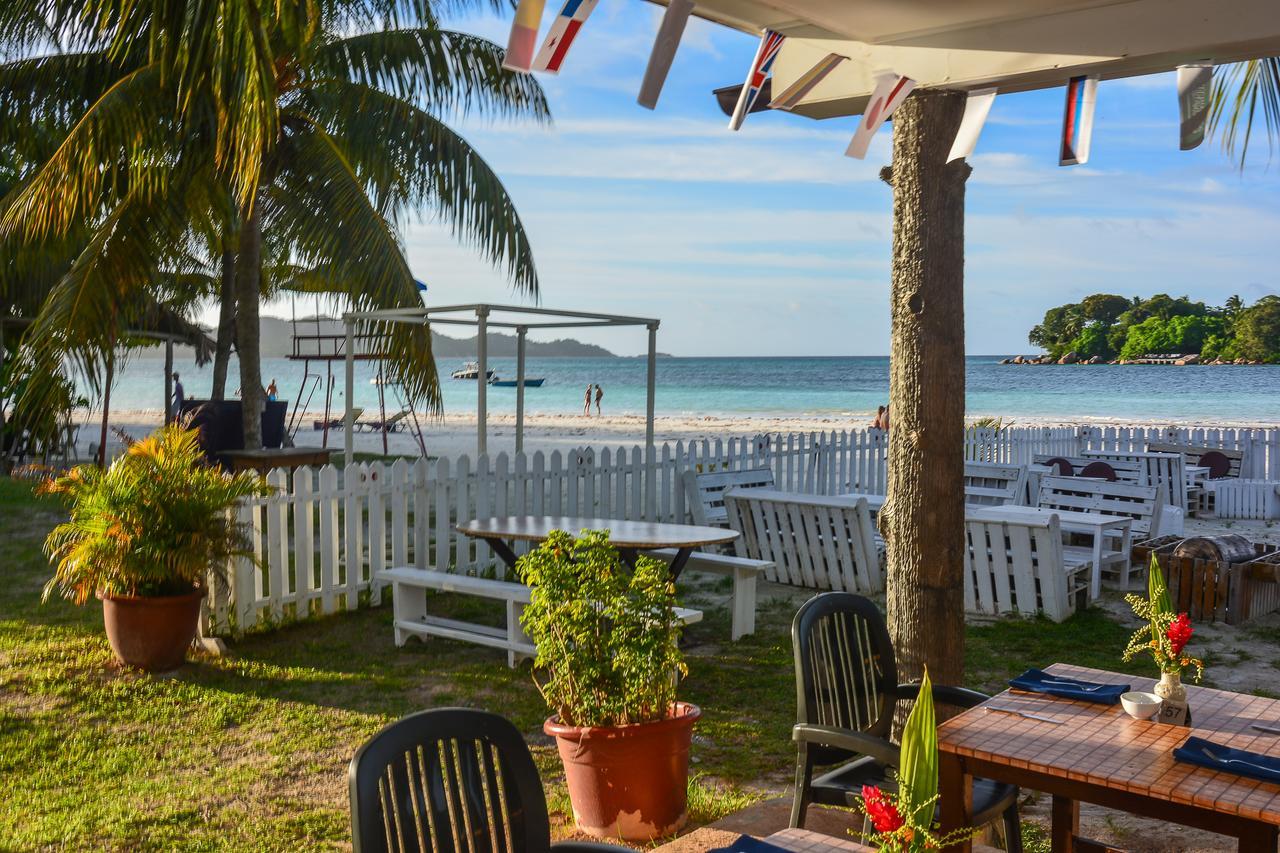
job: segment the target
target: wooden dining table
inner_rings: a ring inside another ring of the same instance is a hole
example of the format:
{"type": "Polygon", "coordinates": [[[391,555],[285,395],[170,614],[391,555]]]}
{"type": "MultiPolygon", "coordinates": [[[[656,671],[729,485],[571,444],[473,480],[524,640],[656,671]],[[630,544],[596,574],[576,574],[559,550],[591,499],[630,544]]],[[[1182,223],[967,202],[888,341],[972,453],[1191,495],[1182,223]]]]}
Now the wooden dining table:
{"type": "Polygon", "coordinates": [[[509,542],[543,542],[554,530],[562,530],[574,535],[583,530],[608,530],[611,544],[619,551],[624,561],[634,568],[638,552],[672,549],[677,553],[668,566],[672,579],[677,579],[695,548],[732,542],[741,534],[731,529],[692,525],[572,516],[509,516],[472,520],[457,525],[457,530],[467,536],[484,540],[510,568],[515,569],[518,557],[509,542]]]}
{"type": "MultiPolygon", "coordinates": [[[[971,825],[973,777],[996,780],[1051,794],[1051,844],[1055,853],[1110,849],[1079,837],[1079,802],[1083,802],[1235,837],[1245,853],[1276,853],[1280,827],[1280,785],[1175,761],[1171,752],[1193,734],[1225,746],[1280,757],[1280,736],[1253,729],[1255,724],[1276,726],[1280,720],[1280,700],[1193,686],[1187,687],[1194,728],[1131,719],[1120,706],[1076,701],[1033,693],[1007,691],[939,725],[941,819],[944,830],[971,825]]],[[[1064,664],[1047,667],[1049,673],[1097,682],[1130,684],[1134,690],[1151,691],[1154,680],[1064,664]]],[[[968,851],[965,843],[950,849],[968,851]]]]}

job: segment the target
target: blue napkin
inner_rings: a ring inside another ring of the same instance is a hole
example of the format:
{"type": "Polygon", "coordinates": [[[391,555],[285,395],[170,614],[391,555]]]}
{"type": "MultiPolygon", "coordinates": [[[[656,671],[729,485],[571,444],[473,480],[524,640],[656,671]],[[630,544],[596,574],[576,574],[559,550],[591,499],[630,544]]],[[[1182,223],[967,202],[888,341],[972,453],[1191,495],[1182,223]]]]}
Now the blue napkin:
{"type": "Polygon", "coordinates": [[[789,853],[784,848],[756,839],[746,835],[742,835],[728,847],[714,849],[707,853],[789,853]]]}
{"type": "Polygon", "coordinates": [[[1219,745],[1199,737],[1189,737],[1182,746],[1173,750],[1174,760],[1194,764],[1219,771],[1232,773],[1263,781],[1280,783],[1280,758],[1260,754],[1219,745]],[[1206,755],[1206,748],[1213,756],[1206,755]]]}
{"type": "Polygon", "coordinates": [[[1101,684],[1048,673],[1033,667],[1009,682],[1010,686],[1020,690],[1042,693],[1063,698],[1113,705],[1119,703],[1121,694],[1130,691],[1130,685],[1101,684]]]}

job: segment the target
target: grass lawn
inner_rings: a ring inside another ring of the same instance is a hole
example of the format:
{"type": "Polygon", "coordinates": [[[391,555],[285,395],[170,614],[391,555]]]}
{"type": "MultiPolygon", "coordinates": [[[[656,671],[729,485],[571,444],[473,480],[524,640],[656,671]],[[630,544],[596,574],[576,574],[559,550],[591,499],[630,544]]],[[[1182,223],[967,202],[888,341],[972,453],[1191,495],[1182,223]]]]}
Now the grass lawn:
{"type": "MultiPolygon", "coordinates": [[[[156,678],[120,671],[111,661],[98,605],[76,608],[58,599],[41,605],[39,592],[49,573],[40,544],[57,517],[57,509],[37,502],[24,484],[0,479],[0,774],[6,789],[0,816],[0,850],[58,847],[289,850],[342,847],[348,839],[346,766],[355,748],[382,725],[406,713],[431,706],[466,705],[488,708],[512,719],[533,745],[559,830],[565,833],[568,804],[554,747],[540,732],[545,710],[526,667],[512,672],[501,653],[448,641],[393,647],[390,607],[334,616],[240,639],[225,657],[199,656],[175,677],[156,678]]],[[[690,673],[682,694],[705,712],[694,736],[692,819],[701,824],[785,789],[791,774],[794,701],[789,623],[803,592],[763,603],[756,636],[731,645],[726,611],[712,610],[686,633],[690,673]]],[[[1061,660],[1115,669],[1130,629],[1092,609],[1063,625],[1013,620],[968,631],[968,685],[992,691],[1025,667],[1061,660]]],[[[459,611],[475,605],[458,600],[459,611]]]]}

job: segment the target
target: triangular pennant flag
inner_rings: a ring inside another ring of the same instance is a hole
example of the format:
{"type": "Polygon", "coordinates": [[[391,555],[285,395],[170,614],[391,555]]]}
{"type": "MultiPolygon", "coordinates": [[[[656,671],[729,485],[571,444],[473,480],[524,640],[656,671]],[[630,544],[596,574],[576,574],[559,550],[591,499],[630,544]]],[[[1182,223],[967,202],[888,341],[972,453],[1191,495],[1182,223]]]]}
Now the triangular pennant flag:
{"type": "Polygon", "coordinates": [[[533,70],[558,73],[565,57],[583,23],[587,20],[599,0],[566,0],[564,7],[553,22],[533,64],[533,70]]]}
{"type": "Polygon", "coordinates": [[[1060,165],[1064,166],[1087,163],[1089,156],[1097,87],[1099,75],[1070,77],[1067,89],[1061,140],[1060,165]]]}
{"type": "Polygon", "coordinates": [[[947,160],[948,163],[955,160],[972,156],[978,139],[995,98],[997,91],[995,87],[969,91],[967,97],[963,116],[947,160]]]}
{"type": "Polygon", "coordinates": [[[508,44],[502,67],[509,70],[521,72],[530,72],[533,61],[545,0],[519,0],[515,16],[510,32],[508,44]]]}
{"type": "Polygon", "coordinates": [[[849,157],[864,159],[872,139],[877,131],[915,87],[916,82],[907,77],[892,73],[877,75],[877,84],[863,114],[860,124],[845,153],[849,157]]]}
{"type": "Polygon", "coordinates": [[[641,106],[653,110],[656,105],[688,20],[694,8],[694,0],[669,0],[666,10],[656,36],[655,41],[645,72],[637,101],[641,106]]]}
{"type": "Polygon", "coordinates": [[[842,62],[848,58],[831,52],[803,75],[797,79],[781,93],[774,97],[770,104],[770,108],[786,110],[792,109],[842,62]]]}
{"type": "Polygon", "coordinates": [[[785,39],[783,35],[766,29],[763,34],[749,73],[742,89],[729,125],[730,130],[737,131],[741,126],[747,114],[755,102],[785,39]]]}
{"type": "Polygon", "coordinates": [[[1190,150],[1199,146],[1204,138],[1210,103],[1213,73],[1213,61],[1206,61],[1178,66],[1177,71],[1177,85],[1180,113],[1180,150],[1190,150]]]}

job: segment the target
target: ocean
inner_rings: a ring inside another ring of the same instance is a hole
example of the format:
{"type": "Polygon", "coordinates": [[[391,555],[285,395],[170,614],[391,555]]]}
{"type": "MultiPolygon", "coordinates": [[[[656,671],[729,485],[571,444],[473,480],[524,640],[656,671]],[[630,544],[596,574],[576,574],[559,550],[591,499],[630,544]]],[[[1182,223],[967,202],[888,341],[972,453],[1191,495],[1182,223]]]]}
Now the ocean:
{"type": "MultiPolygon", "coordinates": [[[[1043,419],[1114,418],[1136,421],[1280,422],[1280,366],[1021,366],[997,364],[1003,355],[967,357],[967,408],[969,415],[1043,419]]],[[[666,357],[658,359],[656,408],[659,416],[863,416],[888,399],[888,357],[768,357],[684,358],[666,357]]],[[[585,385],[598,382],[604,389],[603,410],[606,415],[644,414],[646,361],[642,358],[541,358],[528,361],[527,375],[547,378],[542,388],[526,388],[526,408],[530,414],[573,414],[581,411],[585,385]]],[[[123,368],[113,389],[112,410],[160,410],[163,394],[163,360],[135,357],[123,368]]],[[[467,414],[475,411],[476,383],[448,378],[465,359],[439,359],[445,409],[449,414],[467,414]]],[[[293,410],[303,381],[303,363],[275,357],[263,361],[264,384],[274,379],[293,410]]],[[[188,397],[208,397],[212,371],[180,359],[177,364],[188,397]]],[[[377,371],[373,363],[356,363],[356,404],[376,411],[378,387],[370,382],[377,371]]],[[[488,388],[490,412],[514,412],[515,388],[488,388]]],[[[313,412],[324,409],[323,385],[309,395],[311,384],[302,393],[302,407],[313,412]]],[[[334,362],[334,408],[342,409],[343,364],[334,362]]],[[[515,359],[492,359],[490,365],[504,378],[515,378],[515,359]]],[[[238,376],[233,361],[227,390],[236,391],[238,376]]],[[[393,390],[387,389],[387,408],[397,410],[393,390]]],[[[313,370],[324,370],[325,364],[312,363],[313,370]]]]}

